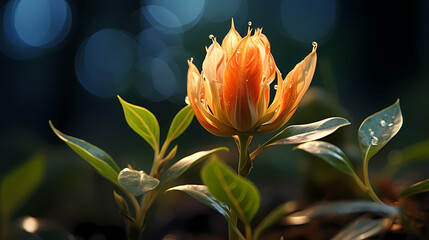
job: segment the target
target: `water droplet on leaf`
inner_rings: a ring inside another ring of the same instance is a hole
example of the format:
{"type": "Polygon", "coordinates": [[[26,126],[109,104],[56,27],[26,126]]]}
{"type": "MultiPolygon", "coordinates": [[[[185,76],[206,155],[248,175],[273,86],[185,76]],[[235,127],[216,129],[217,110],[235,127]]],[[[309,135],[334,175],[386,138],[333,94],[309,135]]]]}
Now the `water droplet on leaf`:
{"type": "Polygon", "coordinates": [[[383,127],[387,126],[386,125],[386,121],[382,119],[380,121],[380,125],[383,127]]]}
{"type": "Polygon", "coordinates": [[[374,136],[373,136],[371,140],[371,145],[377,145],[378,142],[378,138],[374,136]]]}

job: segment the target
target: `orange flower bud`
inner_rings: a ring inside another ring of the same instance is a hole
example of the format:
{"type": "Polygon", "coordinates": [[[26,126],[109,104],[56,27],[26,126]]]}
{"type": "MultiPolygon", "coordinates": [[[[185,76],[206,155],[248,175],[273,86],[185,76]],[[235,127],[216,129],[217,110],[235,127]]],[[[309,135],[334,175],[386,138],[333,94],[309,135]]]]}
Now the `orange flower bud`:
{"type": "Polygon", "coordinates": [[[313,51],[301,62],[283,79],[270,52],[270,44],[267,37],[262,33],[262,29],[257,29],[252,36],[250,29],[243,39],[236,30],[232,21],[231,29],[222,42],[221,46],[217,43],[216,38],[211,37],[213,42],[209,47],[200,73],[192,61],[188,61],[189,67],[187,81],[187,89],[189,102],[193,109],[196,117],[203,127],[212,134],[219,136],[230,136],[243,134],[254,135],[275,131],[281,127],[290,119],[310,84],[314,74],[317,58],[316,54],[317,44],[313,42],[313,51]],[[270,85],[277,77],[276,95],[270,104],[270,85]]]}

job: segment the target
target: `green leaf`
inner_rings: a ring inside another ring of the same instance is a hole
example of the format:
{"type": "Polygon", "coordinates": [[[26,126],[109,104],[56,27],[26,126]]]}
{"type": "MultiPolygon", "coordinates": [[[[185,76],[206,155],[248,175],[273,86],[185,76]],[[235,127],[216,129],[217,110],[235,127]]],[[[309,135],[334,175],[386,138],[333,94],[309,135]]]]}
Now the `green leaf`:
{"type": "Polygon", "coordinates": [[[255,229],[253,239],[257,240],[258,239],[259,239],[261,233],[270,227],[274,224],[280,219],[285,216],[296,210],[296,203],[295,203],[291,201],[283,204],[279,206],[270,212],[255,229]]]}
{"type": "Polygon", "coordinates": [[[194,114],[191,106],[187,105],[178,112],[174,118],[171,124],[168,132],[167,139],[170,141],[172,141],[181,135],[188,127],[192,121],[194,116],[194,114]]]}
{"type": "Polygon", "coordinates": [[[161,183],[160,184],[159,189],[161,189],[171,182],[178,178],[180,176],[191,167],[203,160],[211,154],[212,154],[219,151],[228,151],[228,148],[222,147],[218,148],[216,148],[211,150],[203,151],[198,152],[181,159],[174,164],[169,168],[161,174],[160,178],[159,178],[161,183]]]}
{"type": "Polygon", "coordinates": [[[203,183],[207,186],[209,190],[215,197],[229,206],[245,224],[249,224],[259,208],[260,202],[260,195],[255,185],[246,179],[238,176],[233,170],[216,158],[214,156],[204,167],[201,172],[201,176],[203,183]]]}
{"type": "Polygon", "coordinates": [[[147,174],[143,171],[132,170],[127,168],[125,168],[119,173],[118,177],[118,181],[120,185],[121,186],[126,190],[130,192],[135,196],[139,196],[144,194],[154,189],[158,186],[160,182],[158,179],[154,178],[147,174]]]}
{"type": "Polygon", "coordinates": [[[379,151],[383,147],[395,136],[402,126],[403,120],[399,103],[399,99],[394,104],[370,116],[364,120],[360,127],[358,131],[358,137],[360,149],[363,157],[367,161],[379,151]]]}
{"type": "Polygon", "coordinates": [[[269,145],[292,144],[297,144],[310,141],[316,140],[324,137],[329,135],[334,132],[339,128],[350,124],[349,120],[339,117],[332,117],[323,120],[308,124],[298,125],[292,125],[286,128],[280,132],[263,145],[267,146],[269,145]]]}
{"type": "Polygon", "coordinates": [[[312,217],[324,216],[329,215],[347,215],[366,212],[377,213],[381,213],[387,215],[395,215],[399,214],[399,208],[395,207],[370,201],[340,201],[336,202],[321,203],[305,210],[291,214],[287,219],[290,223],[300,222],[301,225],[305,219],[307,221],[312,217]]]}
{"type": "Polygon", "coordinates": [[[227,221],[240,238],[244,240],[244,237],[237,227],[229,211],[228,206],[214,197],[208,190],[207,186],[203,185],[183,185],[179,186],[173,187],[166,191],[181,191],[189,195],[204,204],[215,210],[225,217],[227,221]]]}
{"type": "Polygon", "coordinates": [[[311,141],[313,142],[302,143],[293,149],[299,149],[307,152],[324,160],[331,165],[342,172],[352,176],[357,174],[353,171],[353,167],[351,163],[341,149],[334,145],[326,142],[320,141],[311,141]]]}
{"type": "Polygon", "coordinates": [[[129,221],[134,221],[134,220],[131,216],[127,201],[120,195],[115,191],[113,191],[115,200],[120,210],[120,213],[124,216],[126,225],[129,225],[129,221]]]}
{"type": "Polygon", "coordinates": [[[44,155],[39,154],[28,160],[19,166],[9,173],[1,180],[0,185],[0,220],[3,219],[5,220],[10,218],[14,213],[30,196],[39,185],[41,182],[45,172],[45,164],[46,160],[44,155]]]}
{"type": "Polygon", "coordinates": [[[332,240],[361,240],[369,238],[385,231],[392,225],[392,220],[389,218],[376,218],[374,219],[369,216],[362,216],[349,224],[349,225],[338,233],[332,240]]]}
{"type": "Polygon", "coordinates": [[[148,110],[142,107],[128,103],[119,96],[118,96],[124,112],[125,118],[129,126],[138,134],[153,148],[155,152],[159,151],[160,128],[157,120],[155,116],[148,110]]]}
{"type": "Polygon", "coordinates": [[[49,121],[50,126],[56,135],[62,140],[74,151],[85,160],[92,166],[105,178],[116,184],[117,184],[117,179],[119,168],[114,160],[105,152],[99,148],[85,141],[65,134],[56,129],[53,125],[51,121],[49,121]]]}
{"type": "Polygon", "coordinates": [[[429,191],[429,179],[425,179],[427,180],[422,181],[411,186],[404,190],[400,195],[399,199],[400,201],[403,199],[416,194],[429,191]]]}

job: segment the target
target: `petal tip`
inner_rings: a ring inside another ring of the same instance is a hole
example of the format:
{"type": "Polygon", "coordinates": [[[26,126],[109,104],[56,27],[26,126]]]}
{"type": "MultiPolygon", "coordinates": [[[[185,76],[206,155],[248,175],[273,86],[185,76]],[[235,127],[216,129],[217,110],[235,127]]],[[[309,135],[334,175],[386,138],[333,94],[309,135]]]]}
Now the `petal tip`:
{"type": "Polygon", "coordinates": [[[313,52],[316,51],[318,46],[317,42],[312,42],[313,50],[312,49],[313,52]]]}

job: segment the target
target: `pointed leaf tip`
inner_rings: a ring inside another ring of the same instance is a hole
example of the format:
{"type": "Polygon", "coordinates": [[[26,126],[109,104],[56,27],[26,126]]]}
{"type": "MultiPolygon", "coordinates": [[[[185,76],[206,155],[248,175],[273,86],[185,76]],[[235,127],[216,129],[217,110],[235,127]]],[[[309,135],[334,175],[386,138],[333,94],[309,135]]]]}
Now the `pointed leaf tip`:
{"type": "Polygon", "coordinates": [[[160,131],[159,124],[155,116],[150,111],[145,108],[129,103],[124,100],[119,96],[118,97],[123,108],[125,118],[128,125],[139,135],[153,148],[155,152],[159,151],[159,145],[160,131]]]}
{"type": "Polygon", "coordinates": [[[298,145],[293,149],[299,149],[307,152],[324,160],[329,164],[344,173],[349,175],[356,176],[356,174],[351,163],[347,157],[341,149],[334,145],[326,142],[320,141],[311,141],[313,142],[308,142],[298,145]]]}
{"type": "Polygon", "coordinates": [[[193,120],[194,114],[192,107],[189,105],[187,105],[181,109],[176,115],[173,120],[171,124],[167,135],[167,140],[172,141],[180,136],[186,130],[193,120]]]}
{"type": "Polygon", "coordinates": [[[168,184],[176,179],[180,176],[190,168],[201,161],[205,159],[210,155],[219,151],[229,151],[229,149],[225,147],[220,147],[211,150],[203,151],[198,152],[183,158],[178,161],[165,171],[161,173],[160,179],[161,183],[159,188],[163,188],[164,187],[168,184]]]}
{"type": "Polygon", "coordinates": [[[394,104],[368,117],[364,120],[359,128],[358,132],[358,136],[359,144],[362,155],[365,160],[369,160],[373,156],[387,144],[399,131],[403,123],[403,119],[398,99],[394,104]]]}
{"type": "Polygon", "coordinates": [[[74,151],[92,166],[104,177],[109,180],[116,184],[117,184],[117,176],[119,171],[119,167],[109,154],[108,154],[101,149],[83,140],[67,135],[56,129],[51,121],[49,121],[50,126],[56,135],[62,140],[74,151]]]}

